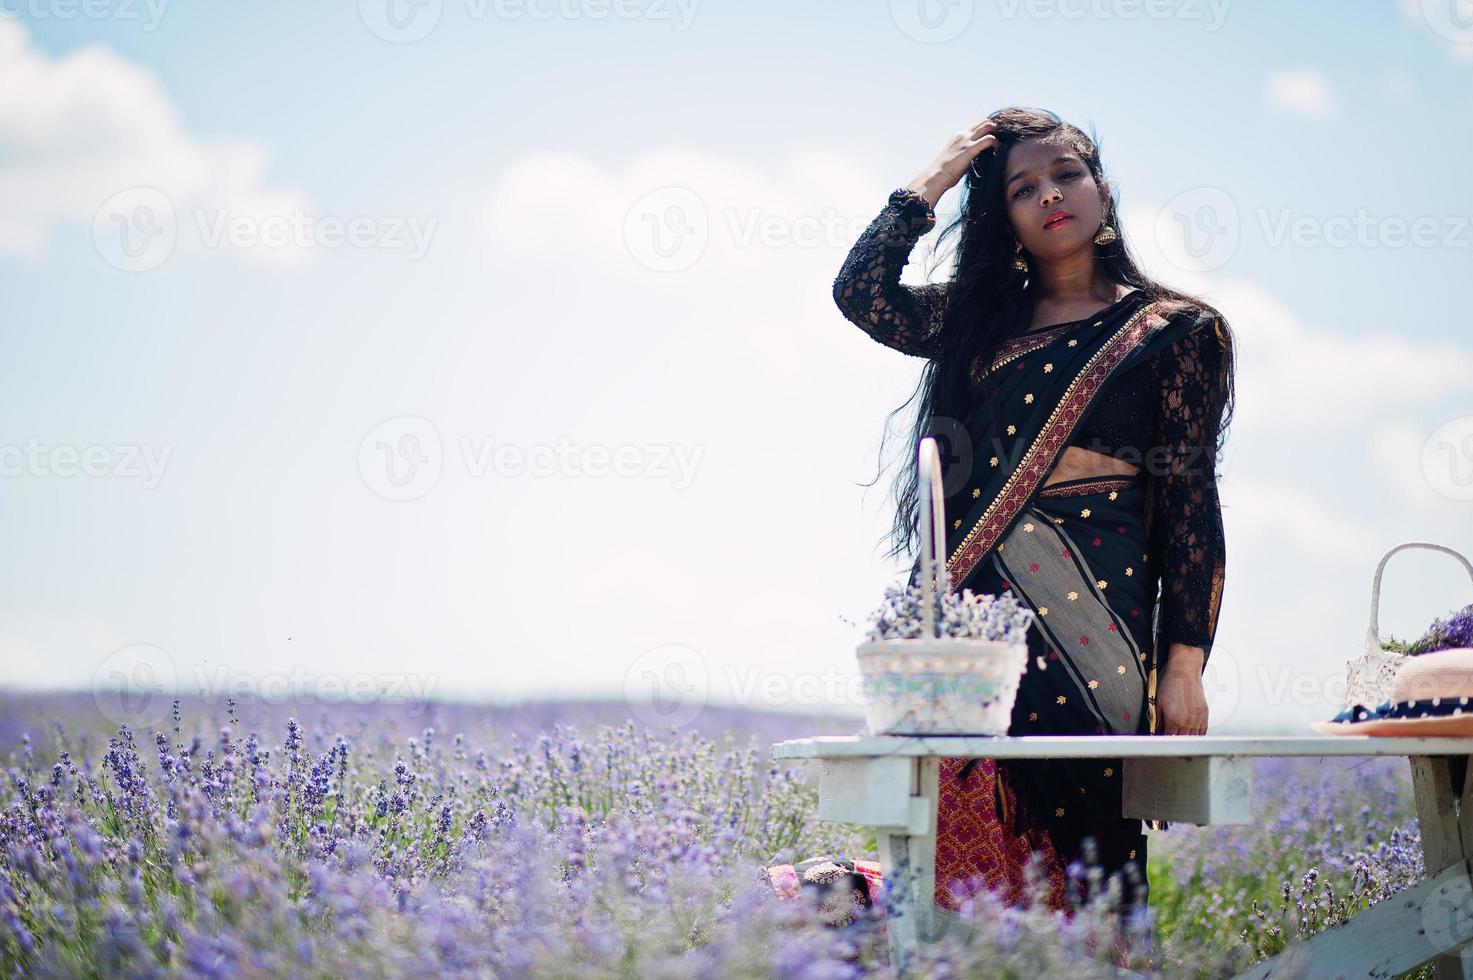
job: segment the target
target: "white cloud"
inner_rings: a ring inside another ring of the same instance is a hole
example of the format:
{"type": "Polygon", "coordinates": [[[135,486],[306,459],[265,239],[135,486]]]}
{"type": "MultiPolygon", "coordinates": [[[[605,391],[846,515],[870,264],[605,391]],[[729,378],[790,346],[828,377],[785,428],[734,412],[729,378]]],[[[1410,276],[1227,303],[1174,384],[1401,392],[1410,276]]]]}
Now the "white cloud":
{"type": "MultiPolygon", "coordinates": [[[[150,72],[101,45],[89,45],[56,59],[32,45],[26,28],[15,19],[0,17],[0,214],[0,252],[33,255],[44,250],[57,223],[90,225],[99,208],[120,192],[139,187],[158,188],[171,200],[179,226],[179,250],[198,248],[196,215],[225,213],[255,222],[306,208],[305,194],[266,185],[268,151],[258,143],[238,141],[199,142],[186,133],[174,104],[150,72]]],[[[256,247],[232,250],[244,260],[274,264],[298,262],[306,257],[301,249],[256,247]]]]}
{"type": "MultiPolygon", "coordinates": [[[[530,154],[508,164],[484,196],[479,219],[491,246],[517,257],[539,249],[561,256],[573,247],[598,264],[601,273],[678,288],[737,278],[763,288],[778,269],[800,280],[810,269],[825,270],[831,281],[848,247],[880,210],[891,188],[863,171],[846,155],[823,149],[806,149],[790,154],[777,171],[754,168],[741,161],[695,150],[672,147],[644,152],[616,171],[576,154],[553,152],[530,154]],[[554,195],[528,193],[528,187],[566,187],[569,193],[554,195]]],[[[907,270],[907,280],[922,272],[918,260],[907,270]]],[[[915,253],[917,260],[929,248],[923,241],[915,253]]]]}
{"type": "Polygon", "coordinates": [[[1335,105],[1328,80],[1323,73],[1315,69],[1296,69],[1276,72],[1270,75],[1265,85],[1265,97],[1271,107],[1287,112],[1318,118],[1326,118],[1334,111],[1335,105]]]}
{"type": "MultiPolygon", "coordinates": [[[[1366,435],[1366,458],[1392,493],[1400,513],[1418,515],[1434,524],[1449,527],[1470,527],[1473,508],[1467,501],[1440,491],[1437,475],[1429,471],[1429,463],[1423,454],[1429,438],[1443,420],[1436,420],[1431,424],[1420,424],[1409,418],[1391,418],[1372,427],[1366,435]]],[[[1444,472],[1442,483],[1448,478],[1444,472]]]]}
{"type": "Polygon", "coordinates": [[[1225,533],[1230,541],[1241,535],[1250,535],[1261,540],[1314,555],[1319,559],[1355,559],[1363,556],[1360,528],[1364,525],[1361,515],[1338,513],[1321,497],[1299,480],[1245,474],[1224,482],[1221,492],[1225,533]]]}
{"type": "Polygon", "coordinates": [[[1160,206],[1143,205],[1121,208],[1127,235],[1148,274],[1178,289],[1198,295],[1221,310],[1235,333],[1237,363],[1234,432],[1272,432],[1277,441],[1290,433],[1322,438],[1329,433],[1360,433],[1368,423],[1381,421],[1387,412],[1436,407],[1454,393],[1473,396],[1473,347],[1450,340],[1424,341],[1389,332],[1348,335],[1308,320],[1276,295],[1250,281],[1218,273],[1187,272],[1167,258],[1153,235],[1160,206]]]}
{"type": "Polygon", "coordinates": [[[1383,417],[1387,411],[1434,406],[1447,395],[1473,389],[1473,349],[1451,341],[1424,342],[1394,333],[1346,334],[1300,319],[1284,304],[1261,288],[1239,283],[1230,308],[1224,308],[1237,329],[1244,382],[1244,423],[1285,432],[1353,431],[1363,423],[1383,417]]]}
{"type": "MultiPolygon", "coordinates": [[[[547,261],[574,261],[586,271],[649,297],[643,330],[658,331],[690,353],[796,392],[811,384],[815,365],[822,365],[824,377],[852,389],[894,391],[894,405],[904,400],[924,362],[884,348],[844,321],[832,300],[829,287],[852,243],[882,208],[890,191],[882,181],[861,171],[848,156],[823,149],[799,149],[770,170],[727,157],[674,147],[645,152],[617,169],[571,153],[536,153],[511,161],[481,198],[480,227],[500,269],[508,262],[529,262],[528,275],[540,275],[547,261]],[[721,314],[705,313],[700,324],[680,322],[682,308],[709,308],[716,296],[723,305],[721,314]],[[565,195],[528,194],[530,185],[570,188],[565,195]],[[745,317],[736,328],[715,329],[715,322],[733,315],[745,317]]],[[[919,243],[905,272],[906,282],[923,282],[934,232],[919,243]]],[[[821,411],[820,403],[806,400],[798,407],[821,411]]]]}
{"type": "MultiPolygon", "coordinates": [[[[1237,344],[1236,407],[1222,466],[1224,519],[1232,556],[1228,590],[1244,598],[1245,573],[1258,578],[1273,567],[1315,568],[1344,595],[1362,588],[1358,572],[1398,540],[1445,540],[1450,529],[1467,528],[1467,505],[1436,494],[1421,469],[1421,449],[1432,429],[1444,420],[1447,405],[1473,397],[1473,347],[1453,340],[1423,341],[1389,331],[1350,335],[1311,321],[1290,303],[1251,281],[1214,272],[1188,272],[1167,257],[1154,235],[1160,206],[1150,204],[1121,209],[1127,236],[1149,275],[1214,304],[1231,323],[1237,344]]],[[[1258,642],[1256,620],[1228,614],[1223,631],[1229,642],[1258,642]]],[[[1254,604],[1275,601],[1272,593],[1249,590],[1254,604]]],[[[1305,605],[1296,599],[1296,616],[1305,605]]]]}

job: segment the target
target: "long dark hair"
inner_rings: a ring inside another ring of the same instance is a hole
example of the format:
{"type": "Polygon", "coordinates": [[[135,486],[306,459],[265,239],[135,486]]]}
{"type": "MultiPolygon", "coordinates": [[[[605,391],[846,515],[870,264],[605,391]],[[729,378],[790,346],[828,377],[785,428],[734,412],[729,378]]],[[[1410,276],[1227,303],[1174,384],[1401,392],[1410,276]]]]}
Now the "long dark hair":
{"type": "MultiPolygon", "coordinates": [[[[926,362],[914,394],[888,415],[879,451],[879,473],[884,471],[884,453],[891,420],[918,399],[919,405],[909,438],[909,452],[900,462],[891,492],[896,504],[887,557],[913,556],[917,542],[919,514],[916,457],[922,438],[936,436],[943,460],[943,487],[948,498],[968,475],[947,465],[960,456],[955,438],[970,405],[988,397],[996,390],[992,377],[972,378],[973,364],[990,365],[1005,343],[1031,324],[1034,303],[1029,272],[1014,267],[1016,241],[1004,198],[1004,166],[1010,147],[1027,138],[1061,144],[1079,155],[1098,183],[1104,175],[1096,140],[1050,111],[1009,106],[990,115],[997,123],[998,146],[975,156],[963,183],[958,217],[938,235],[937,244],[956,234],[956,259],[946,295],[939,355],[926,362]]],[[[1168,300],[1222,323],[1219,338],[1225,346],[1225,382],[1219,393],[1223,413],[1213,464],[1220,460],[1234,401],[1232,335],[1219,311],[1196,297],[1172,289],[1146,277],[1131,254],[1118,219],[1118,197],[1112,185],[1103,220],[1117,234],[1114,241],[1093,247],[1105,278],[1143,291],[1147,301],[1168,300]]]]}

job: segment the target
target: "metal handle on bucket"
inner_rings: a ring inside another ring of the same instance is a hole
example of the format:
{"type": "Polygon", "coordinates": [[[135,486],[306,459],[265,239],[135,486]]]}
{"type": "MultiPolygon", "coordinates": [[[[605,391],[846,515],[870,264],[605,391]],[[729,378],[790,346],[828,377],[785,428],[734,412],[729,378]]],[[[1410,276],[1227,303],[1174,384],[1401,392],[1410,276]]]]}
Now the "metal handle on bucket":
{"type": "Polygon", "coordinates": [[[949,589],[949,573],[945,566],[945,512],[939,452],[935,438],[929,436],[920,441],[918,453],[918,486],[922,502],[929,499],[930,506],[920,506],[921,567],[920,576],[922,583],[922,620],[925,633],[930,638],[938,635],[935,611],[936,597],[949,589]],[[926,574],[932,562],[937,562],[935,578],[926,574]]]}
{"type": "Polygon", "coordinates": [[[1379,629],[1378,625],[1380,593],[1383,570],[1392,555],[1404,549],[1419,548],[1441,551],[1458,559],[1473,580],[1473,565],[1463,555],[1451,548],[1439,544],[1424,542],[1407,542],[1393,547],[1382,558],[1378,564],[1373,580],[1371,614],[1365,641],[1365,651],[1368,656],[1380,651],[1379,629]]]}

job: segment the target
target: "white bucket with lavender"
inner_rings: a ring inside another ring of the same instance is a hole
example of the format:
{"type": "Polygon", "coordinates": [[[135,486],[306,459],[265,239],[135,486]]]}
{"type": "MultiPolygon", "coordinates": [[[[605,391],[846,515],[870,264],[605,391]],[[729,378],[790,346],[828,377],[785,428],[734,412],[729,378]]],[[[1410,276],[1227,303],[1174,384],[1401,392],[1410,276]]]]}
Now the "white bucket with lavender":
{"type": "Polygon", "coordinates": [[[1464,555],[1445,545],[1426,542],[1406,542],[1393,547],[1380,559],[1373,578],[1369,624],[1361,656],[1347,663],[1346,708],[1359,704],[1370,707],[1389,700],[1398,673],[1415,655],[1450,648],[1473,647],[1473,623],[1467,610],[1434,621],[1427,634],[1411,645],[1393,640],[1382,641],[1379,636],[1379,604],[1383,571],[1392,555],[1405,549],[1425,549],[1443,552],[1457,559],[1473,580],[1473,565],[1464,555]]]}
{"type": "Polygon", "coordinates": [[[1006,735],[1018,687],[1028,661],[1026,634],[1035,614],[1011,595],[974,594],[969,588],[954,594],[945,562],[945,519],[939,456],[934,438],[925,438],[920,445],[918,457],[920,499],[931,501],[920,512],[921,552],[919,584],[887,587],[884,606],[871,617],[872,628],[857,653],[866,695],[866,728],[870,734],[919,735],[1006,735]]]}

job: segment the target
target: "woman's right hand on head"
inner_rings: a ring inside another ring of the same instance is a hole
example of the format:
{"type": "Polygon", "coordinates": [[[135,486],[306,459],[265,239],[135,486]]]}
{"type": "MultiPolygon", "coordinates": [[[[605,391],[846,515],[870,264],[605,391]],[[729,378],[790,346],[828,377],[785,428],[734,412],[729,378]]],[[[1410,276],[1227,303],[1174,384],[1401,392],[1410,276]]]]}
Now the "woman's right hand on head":
{"type": "Polygon", "coordinates": [[[929,166],[907,186],[919,193],[934,207],[944,193],[962,179],[975,156],[998,145],[998,138],[995,134],[997,123],[989,117],[970,127],[958,131],[951,136],[942,150],[929,166]]]}

